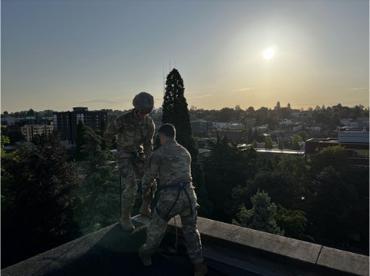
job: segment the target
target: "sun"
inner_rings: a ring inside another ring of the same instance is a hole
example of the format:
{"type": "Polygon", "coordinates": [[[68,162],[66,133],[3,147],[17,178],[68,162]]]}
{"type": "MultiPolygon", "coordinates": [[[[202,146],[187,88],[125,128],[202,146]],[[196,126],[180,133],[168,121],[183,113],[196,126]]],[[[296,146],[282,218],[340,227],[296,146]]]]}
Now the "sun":
{"type": "Polygon", "coordinates": [[[275,48],[273,47],[269,47],[267,48],[262,51],[262,55],[263,59],[268,60],[270,60],[274,58],[275,54],[275,48]]]}

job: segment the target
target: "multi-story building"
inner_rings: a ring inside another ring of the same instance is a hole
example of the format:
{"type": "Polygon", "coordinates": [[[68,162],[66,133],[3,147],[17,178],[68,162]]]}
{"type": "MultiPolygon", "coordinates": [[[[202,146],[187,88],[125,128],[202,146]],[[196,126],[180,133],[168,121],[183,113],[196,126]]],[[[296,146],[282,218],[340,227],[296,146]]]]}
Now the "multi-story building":
{"type": "Polygon", "coordinates": [[[191,126],[193,135],[195,136],[202,137],[206,137],[208,136],[210,131],[212,128],[212,122],[211,122],[204,120],[201,119],[197,120],[191,121],[191,126]]]}
{"type": "Polygon", "coordinates": [[[307,155],[316,153],[326,147],[339,145],[345,148],[348,152],[354,165],[367,166],[369,165],[369,129],[351,129],[340,128],[338,131],[338,138],[311,138],[305,142],[305,154],[307,155]]]}
{"type": "Polygon", "coordinates": [[[43,124],[45,125],[37,124],[32,124],[28,125],[25,125],[21,127],[21,132],[27,141],[32,141],[35,135],[44,135],[48,136],[52,133],[54,128],[52,124],[50,125],[43,124]]]}
{"type": "Polygon", "coordinates": [[[214,122],[213,124],[213,128],[211,131],[211,136],[215,137],[219,136],[220,137],[225,137],[234,143],[240,143],[245,142],[246,138],[247,131],[243,124],[239,123],[214,122]]]}
{"type": "Polygon", "coordinates": [[[75,144],[77,135],[77,127],[80,122],[89,127],[99,132],[103,132],[107,124],[107,117],[108,119],[107,111],[88,111],[88,107],[74,107],[73,111],[59,112],[54,112],[54,124],[55,128],[59,135],[62,140],[67,141],[71,144],[75,144]]]}

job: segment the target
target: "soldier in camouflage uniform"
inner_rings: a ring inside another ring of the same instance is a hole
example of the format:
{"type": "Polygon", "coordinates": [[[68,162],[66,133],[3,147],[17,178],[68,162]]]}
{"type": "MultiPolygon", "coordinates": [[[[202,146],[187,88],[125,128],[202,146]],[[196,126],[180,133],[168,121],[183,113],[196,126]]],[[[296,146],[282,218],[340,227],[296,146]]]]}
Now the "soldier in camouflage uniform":
{"type": "Polygon", "coordinates": [[[147,236],[145,244],[139,249],[139,255],[144,265],[151,265],[151,256],[159,245],[166,231],[168,221],[176,215],[180,215],[182,224],[182,229],[190,259],[194,265],[195,275],[204,275],[206,272],[206,266],[203,259],[200,235],[196,225],[197,221],[197,198],[192,184],[191,171],[191,156],[189,152],[175,140],[175,129],[173,125],[169,124],[164,124],[158,131],[161,143],[161,147],[154,152],[150,158],[149,165],[144,175],[142,182],[143,193],[144,197],[151,191],[151,184],[154,178],[158,177],[159,181],[157,189],[158,193],[158,201],[147,229],[147,236]]]}
{"type": "MultiPolygon", "coordinates": [[[[105,135],[107,141],[115,135],[117,140],[117,151],[120,174],[123,180],[124,188],[121,195],[122,201],[120,222],[122,227],[125,231],[131,231],[135,228],[131,221],[131,212],[135,202],[138,187],[137,180],[141,180],[143,173],[145,163],[152,153],[153,145],[153,138],[155,127],[154,122],[148,114],[152,111],[154,103],[153,97],[149,94],[145,92],[140,92],[133,100],[134,108],[111,122],[108,126],[105,135]]],[[[148,206],[142,206],[141,213],[148,213],[148,206]]]]}

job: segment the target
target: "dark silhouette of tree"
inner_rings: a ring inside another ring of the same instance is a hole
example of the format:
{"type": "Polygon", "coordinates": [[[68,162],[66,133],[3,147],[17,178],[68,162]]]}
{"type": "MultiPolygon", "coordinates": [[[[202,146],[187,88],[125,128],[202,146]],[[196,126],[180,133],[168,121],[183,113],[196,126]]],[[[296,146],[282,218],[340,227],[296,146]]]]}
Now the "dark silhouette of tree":
{"type": "Polygon", "coordinates": [[[71,194],[77,182],[77,177],[74,169],[66,160],[65,150],[55,137],[47,138],[43,136],[35,140],[35,144],[26,144],[13,153],[2,156],[2,228],[2,250],[7,253],[2,255],[2,266],[6,266],[56,246],[78,236],[78,231],[73,219],[73,198],[71,194]]]}
{"type": "Polygon", "coordinates": [[[188,106],[186,99],[184,96],[184,89],[185,91],[183,80],[180,74],[177,69],[173,69],[168,75],[167,78],[164,99],[162,107],[162,123],[169,123],[173,124],[176,128],[177,134],[177,141],[186,148],[191,154],[194,161],[196,161],[198,152],[194,144],[190,122],[188,106]]]}
{"type": "Polygon", "coordinates": [[[328,245],[347,249],[353,246],[358,249],[364,250],[363,253],[368,253],[369,232],[369,204],[368,197],[369,187],[368,183],[369,175],[369,169],[366,167],[352,166],[348,151],[344,147],[335,146],[333,147],[328,147],[312,157],[310,174],[312,175],[312,182],[310,186],[310,194],[308,202],[309,233],[319,242],[328,245]]]}
{"type": "Polygon", "coordinates": [[[201,167],[197,161],[198,155],[198,151],[195,145],[192,133],[189,115],[188,105],[184,93],[185,90],[183,80],[178,70],[174,68],[167,76],[165,92],[162,108],[162,123],[171,123],[176,127],[177,137],[177,141],[189,151],[192,157],[192,174],[195,186],[197,189],[197,193],[200,205],[200,214],[209,214],[211,206],[207,198],[207,192],[204,183],[204,176],[201,167]]]}
{"type": "Polygon", "coordinates": [[[27,116],[35,116],[35,111],[33,109],[29,109],[27,112],[27,116]]]}
{"type": "Polygon", "coordinates": [[[316,238],[320,242],[332,243],[334,241],[336,244],[345,242],[349,238],[348,235],[354,230],[352,225],[353,217],[357,215],[353,211],[353,207],[359,198],[355,187],[346,182],[337,170],[330,166],[323,169],[314,182],[314,187],[315,195],[312,199],[311,203],[312,205],[310,215],[311,222],[315,225],[313,226],[316,238]]]}
{"type": "Polygon", "coordinates": [[[215,219],[227,222],[231,222],[232,217],[239,206],[241,198],[236,199],[233,195],[233,188],[240,186],[244,186],[247,179],[253,176],[254,172],[255,151],[251,149],[244,153],[239,151],[234,145],[230,144],[226,138],[221,139],[223,140],[218,140],[211,152],[211,155],[204,161],[204,168],[208,195],[210,200],[214,206],[214,209],[211,217],[215,219]]]}

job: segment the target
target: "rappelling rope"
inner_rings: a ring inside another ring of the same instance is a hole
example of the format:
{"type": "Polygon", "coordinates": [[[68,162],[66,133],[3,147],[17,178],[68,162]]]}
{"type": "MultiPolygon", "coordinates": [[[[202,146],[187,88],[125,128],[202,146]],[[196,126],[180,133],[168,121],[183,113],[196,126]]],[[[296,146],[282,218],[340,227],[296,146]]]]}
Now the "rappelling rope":
{"type": "Polygon", "coordinates": [[[175,249],[178,254],[178,230],[176,216],[174,217],[175,233],[175,249]]]}

